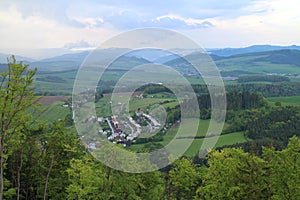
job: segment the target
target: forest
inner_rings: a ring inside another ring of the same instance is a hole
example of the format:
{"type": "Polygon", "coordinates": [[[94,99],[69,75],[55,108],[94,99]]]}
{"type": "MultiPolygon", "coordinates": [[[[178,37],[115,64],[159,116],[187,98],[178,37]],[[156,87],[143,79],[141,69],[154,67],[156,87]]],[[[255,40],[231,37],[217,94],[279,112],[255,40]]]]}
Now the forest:
{"type": "MultiPolygon", "coordinates": [[[[184,157],[176,161],[172,165],[155,172],[136,174],[127,173],[115,170],[104,165],[91,156],[85,147],[81,145],[69,118],[52,122],[39,120],[35,118],[33,113],[38,111],[39,107],[33,85],[36,69],[29,69],[27,64],[17,62],[13,56],[8,66],[7,71],[1,72],[0,103],[0,199],[24,199],[28,200],[49,199],[89,200],[138,199],[224,199],[278,199],[295,200],[300,199],[300,128],[299,124],[300,116],[299,107],[293,107],[277,105],[272,107],[266,102],[264,96],[247,90],[231,92],[228,93],[227,119],[228,125],[227,130],[244,131],[245,135],[251,139],[247,144],[243,144],[211,150],[207,156],[203,159],[184,157]]],[[[206,93],[198,96],[201,108],[209,110],[209,99],[206,93]]],[[[178,114],[175,107],[172,111],[177,120],[178,114]]],[[[293,84],[286,87],[294,89],[293,84]]],[[[150,94],[155,90],[147,89],[150,94]]],[[[251,88],[249,85],[241,87],[251,88]]],[[[272,94],[271,90],[264,89],[272,94]]],[[[164,92],[163,88],[157,89],[164,92]]]]}

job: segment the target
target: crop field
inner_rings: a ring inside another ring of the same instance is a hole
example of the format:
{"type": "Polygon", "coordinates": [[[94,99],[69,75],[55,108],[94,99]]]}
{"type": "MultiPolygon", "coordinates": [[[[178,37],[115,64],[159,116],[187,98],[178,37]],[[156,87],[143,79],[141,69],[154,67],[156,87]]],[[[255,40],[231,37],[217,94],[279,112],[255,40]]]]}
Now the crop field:
{"type": "Polygon", "coordinates": [[[38,102],[42,104],[43,105],[50,105],[56,102],[61,101],[67,100],[70,97],[66,96],[44,96],[40,98],[38,102]]]}

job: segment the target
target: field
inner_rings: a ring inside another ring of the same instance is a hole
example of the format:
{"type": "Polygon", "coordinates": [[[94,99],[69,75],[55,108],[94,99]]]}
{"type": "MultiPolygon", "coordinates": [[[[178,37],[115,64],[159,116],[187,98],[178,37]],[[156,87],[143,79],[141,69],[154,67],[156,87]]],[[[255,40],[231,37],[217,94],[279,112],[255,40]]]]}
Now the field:
{"type": "MultiPolygon", "coordinates": [[[[200,120],[198,131],[196,135],[196,137],[201,137],[199,138],[188,138],[191,137],[191,132],[187,131],[185,137],[186,138],[182,138],[176,139],[177,149],[183,148],[183,146],[190,142],[192,142],[190,146],[184,154],[185,156],[192,157],[196,155],[199,151],[204,140],[203,136],[205,136],[207,132],[210,121],[211,120],[200,120]]],[[[236,132],[234,133],[227,134],[225,135],[221,135],[218,140],[214,147],[214,148],[219,147],[226,145],[228,145],[245,142],[247,141],[242,132],[236,132]]],[[[178,128],[173,127],[163,136],[164,140],[158,143],[164,146],[165,146],[169,143],[170,143],[176,134],[178,130],[178,128]]],[[[145,144],[134,144],[129,148],[135,151],[141,150],[143,149],[145,144]]],[[[185,125],[189,126],[193,124],[195,122],[191,121],[190,121],[185,125]]],[[[207,138],[208,142],[213,142],[211,141],[215,138],[207,138]]]]}
{"type": "Polygon", "coordinates": [[[70,97],[66,96],[44,96],[40,98],[38,102],[42,104],[43,105],[50,105],[56,102],[61,101],[67,100],[70,97]]]}
{"type": "MultiPolygon", "coordinates": [[[[139,108],[140,108],[145,111],[147,108],[153,106],[151,105],[159,104],[163,106],[165,108],[169,107],[172,108],[179,104],[177,102],[173,97],[161,97],[159,98],[155,96],[152,99],[151,97],[147,98],[139,99],[135,97],[131,97],[129,107],[131,114],[133,114],[133,112],[139,108]]],[[[110,103],[111,99],[111,96],[109,95],[105,95],[104,97],[99,100],[96,104],[96,111],[99,116],[112,116],[110,103]]],[[[119,101],[123,101],[127,98],[125,93],[124,96],[117,97],[121,100],[119,101]]]]}
{"type": "MultiPolygon", "coordinates": [[[[222,135],[219,137],[217,142],[214,148],[219,147],[226,145],[228,145],[245,142],[247,141],[242,132],[236,132],[236,133],[226,134],[227,135],[222,135]]],[[[191,157],[196,155],[199,151],[203,142],[204,139],[194,139],[193,142],[184,155],[187,156],[191,157]]],[[[212,140],[212,138],[208,138],[207,141],[212,140]]]]}
{"type": "Polygon", "coordinates": [[[294,106],[300,106],[300,96],[291,96],[287,97],[274,97],[268,98],[269,102],[273,105],[275,105],[276,102],[280,102],[282,106],[289,106],[287,105],[294,106]]]}
{"type": "Polygon", "coordinates": [[[34,118],[41,120],[45,120],[48,121],[53,122],[60,119],[64,119],[68,114],[71,114],[71,112],[70,108],[68,108],[61,106],[65,103],[62,101],[57,101],[49,105],[43,105],[34,110],[33,113],[34,118]]]}
{"type": "Polygon", "coordinates": [[[66,71],[46,72],[41,73],[37,73],[36,78],[34,82],[35,88],[36,86],[36,92],[41,93],[39,94],[48,93],[52,93],[55,95],[68,95],[72,94],[73,86],[74,81],[77,73],[77,70],[70,70],[66,71]]]}

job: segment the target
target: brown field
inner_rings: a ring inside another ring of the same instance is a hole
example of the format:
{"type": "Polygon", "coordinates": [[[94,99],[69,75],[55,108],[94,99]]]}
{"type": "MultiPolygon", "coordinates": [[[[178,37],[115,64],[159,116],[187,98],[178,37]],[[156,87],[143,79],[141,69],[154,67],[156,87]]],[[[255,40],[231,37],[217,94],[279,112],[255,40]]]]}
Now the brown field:
{"type": "Polygon", "coordinates": [[[68,96],[44,96],[40,98],[38,102],[42,104],[43,105],[49,105],[55,102],[59,101],[63,101],[69,99],[67,98],[71,98],[68,96]]]}

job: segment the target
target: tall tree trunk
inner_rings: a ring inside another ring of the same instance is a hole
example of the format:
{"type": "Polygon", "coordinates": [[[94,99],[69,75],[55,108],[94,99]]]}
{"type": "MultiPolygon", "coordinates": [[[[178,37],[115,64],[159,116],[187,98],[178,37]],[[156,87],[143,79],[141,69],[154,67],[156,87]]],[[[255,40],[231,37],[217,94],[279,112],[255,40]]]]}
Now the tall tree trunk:
{"type": "Polygon", "coordinates": [[[3,171],[4,165],[4,160],[3,156],[4,152],[4,137],[5,135],[4,134],[6,133],[2,132],[1,140],[0,145],[0,200],[4,199],[3,198],[4,182],[4,176],[3,172],[4,170],[3,171]]]}
{"type": "Polygon", "coordinates": [[[21,199],[20,198],[20,196],[21,182],[20,184],[21,176],[21,171],[23,163],[23,155],[22,157],[23,151],[23,147],[20,152],[20,165],[18,169],[17,176],[17,200],[21,199]]]}
{"type": "Polygon", "coordinates": [[[46,180],[44,190],[44,196],[43,200],[46,200],[47,198],[47,191],[49,179],[51,173],[52,167],[53,169],[54,157],[55,157],[54,155],[54,151],[52,148],[52,156],[50,164],[46,178],[46,180]]]}

